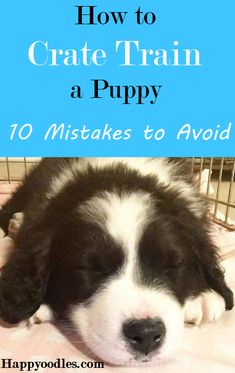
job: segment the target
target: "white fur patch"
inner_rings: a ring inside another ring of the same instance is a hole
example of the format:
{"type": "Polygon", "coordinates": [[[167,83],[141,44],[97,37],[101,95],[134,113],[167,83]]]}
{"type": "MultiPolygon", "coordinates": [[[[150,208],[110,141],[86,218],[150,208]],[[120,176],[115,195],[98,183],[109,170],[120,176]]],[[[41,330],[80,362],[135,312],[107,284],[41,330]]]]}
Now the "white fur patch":
{"type": "Polygon", "coordinates": [[[84,203],[79,207],[78,212],[82,217],[84,219],[100,226],[102,229],[107,231],[111,237],[123,247],[125,251],[129,265],[129,269],[135,265],[135,256],[138,245],[139,238],[140,238],[146,225],[151,219],[153,215],[153,203],[149,195],[142,193],[124,194],[120,196],[114,193],[105,192],[99,197],[95,197],[84,203]]]}
{"type": "Polygon", "coordinates": [[[213,291],[208,291],[203,293],[199,296],[195,298],[187,300],[184,307],[184,312],[185,322],[191,324],[199,325],[202,321],[207,322],[213,322],[218,320],[222,316],[225,311],[225,302],[222,296],[217,293],[213,291]]]}

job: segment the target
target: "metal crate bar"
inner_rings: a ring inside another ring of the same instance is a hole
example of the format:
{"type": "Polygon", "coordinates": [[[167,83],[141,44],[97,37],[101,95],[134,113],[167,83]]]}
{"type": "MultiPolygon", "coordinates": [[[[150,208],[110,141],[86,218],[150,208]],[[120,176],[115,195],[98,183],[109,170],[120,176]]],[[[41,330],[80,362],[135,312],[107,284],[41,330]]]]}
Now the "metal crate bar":
{"type": "Polygon", "coordinates": [[[234,158],[233,165],[231,176],[230,184],[229,189],[228,200],[226,212],[225,218],[225,222],[226,224],[228,223],[228,219],[229,215],[230,207],[235,207],[235,204],[231,203],[232,198],[232,194],[234,185],[235,167],[235,160],[234,158]]]}
{"type": "Polygon", "coordinates": [[[217,189],[215,202],[214,215],[214,219],[216,219],[218,209],[218,205],[220,192],[222,179],[223,171],[224,162],[224,158],[221,158],[221,164],[219,173],[219,177],[218,182],[217,189]]]}

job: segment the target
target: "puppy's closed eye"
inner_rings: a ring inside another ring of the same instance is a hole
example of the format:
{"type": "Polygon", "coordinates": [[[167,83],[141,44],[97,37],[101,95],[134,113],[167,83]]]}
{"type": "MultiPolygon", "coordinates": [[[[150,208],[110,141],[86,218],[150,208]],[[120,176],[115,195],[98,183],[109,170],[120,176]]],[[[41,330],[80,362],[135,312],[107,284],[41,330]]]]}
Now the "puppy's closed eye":
{"type": "Polygon", "coordinates": [[[183,265],[184,259],[178,252],[172,250],[168,252],[166,250],[166,254],[167,253],[163,259],[163,267],[164,271],[168,271],[176,269],[183,265]]]}
{"type": "Polygon", "coordinates": [[[100,276],[99,275],[104,277],[104,276],[109,274],[109,272],[107,268],[106,269],[100,268],[102,267],[98,268],[96,266],[86,265],[80,265],[76,268],[76,272],[85,274],[83,273],[94,275],[100,276]]]}

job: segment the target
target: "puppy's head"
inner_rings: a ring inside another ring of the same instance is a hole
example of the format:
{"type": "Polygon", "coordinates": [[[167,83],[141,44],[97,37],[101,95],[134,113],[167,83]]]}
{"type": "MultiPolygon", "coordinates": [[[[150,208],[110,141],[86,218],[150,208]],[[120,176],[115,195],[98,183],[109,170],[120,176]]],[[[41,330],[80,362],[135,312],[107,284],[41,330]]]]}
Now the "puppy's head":
{"type": "Polygon", "coordinates": [[[177,200],[170,203],[144,193],[140,192],[131,194],[104,193],[90,199],[79,206],[73,219],[57,236],[52,246],[52,258],[56,256],[51,263],[51,295],[55,295],[54,303],[64,305],[77,329],[88,346],[99,358],[117,365],[139,364],[143,362],[153,362],[166,358],[176,349],[183,330],[183,317],[182,306],[188,297],[197,295],[209,287],[205,275],[205,267],[214,265],[213,249],[204,230],[190,210],[177,200]],[[203,246],[206,254],[199,254],[203,246]]]}

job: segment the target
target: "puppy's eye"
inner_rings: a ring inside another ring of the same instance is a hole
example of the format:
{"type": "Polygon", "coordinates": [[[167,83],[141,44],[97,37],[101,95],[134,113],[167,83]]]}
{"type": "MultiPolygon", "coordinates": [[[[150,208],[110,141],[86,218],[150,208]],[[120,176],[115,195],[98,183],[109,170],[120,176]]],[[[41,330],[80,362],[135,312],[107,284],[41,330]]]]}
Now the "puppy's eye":
{"type": "Polygon", "coordinates": [[[183,262],[184,261],[180,260],[173,261],[172,260],[170,261],[167,263],[166,263],[165,267],[165,271],[175,270],[179,268],[181,266],[182,266],[183,262]]]}
{"type": "Polygon", "coordinates": [[[180,267],[175,265],[175,266],[170,265],[172,266],[166,266],[164,270],[166,272],[167,271],[171,271],[175,270],[179,268],[180,267]]]}
{"type": "Polygon", "coordinates": [[[101,270],[97,268],[87,265],[79,265],[77,268],[78,271],[94,272],[101,272],[101,270]]]}
{"type": "Polygon", "coordinates": [[[83,265],[77,267],[77,271],[81,273],[81,272],[95,276],[99,277],[103,276],[102,277],[108,276],[109,274],[107,270],[106,271],[101,268],[93,266],[83,265]]]}

